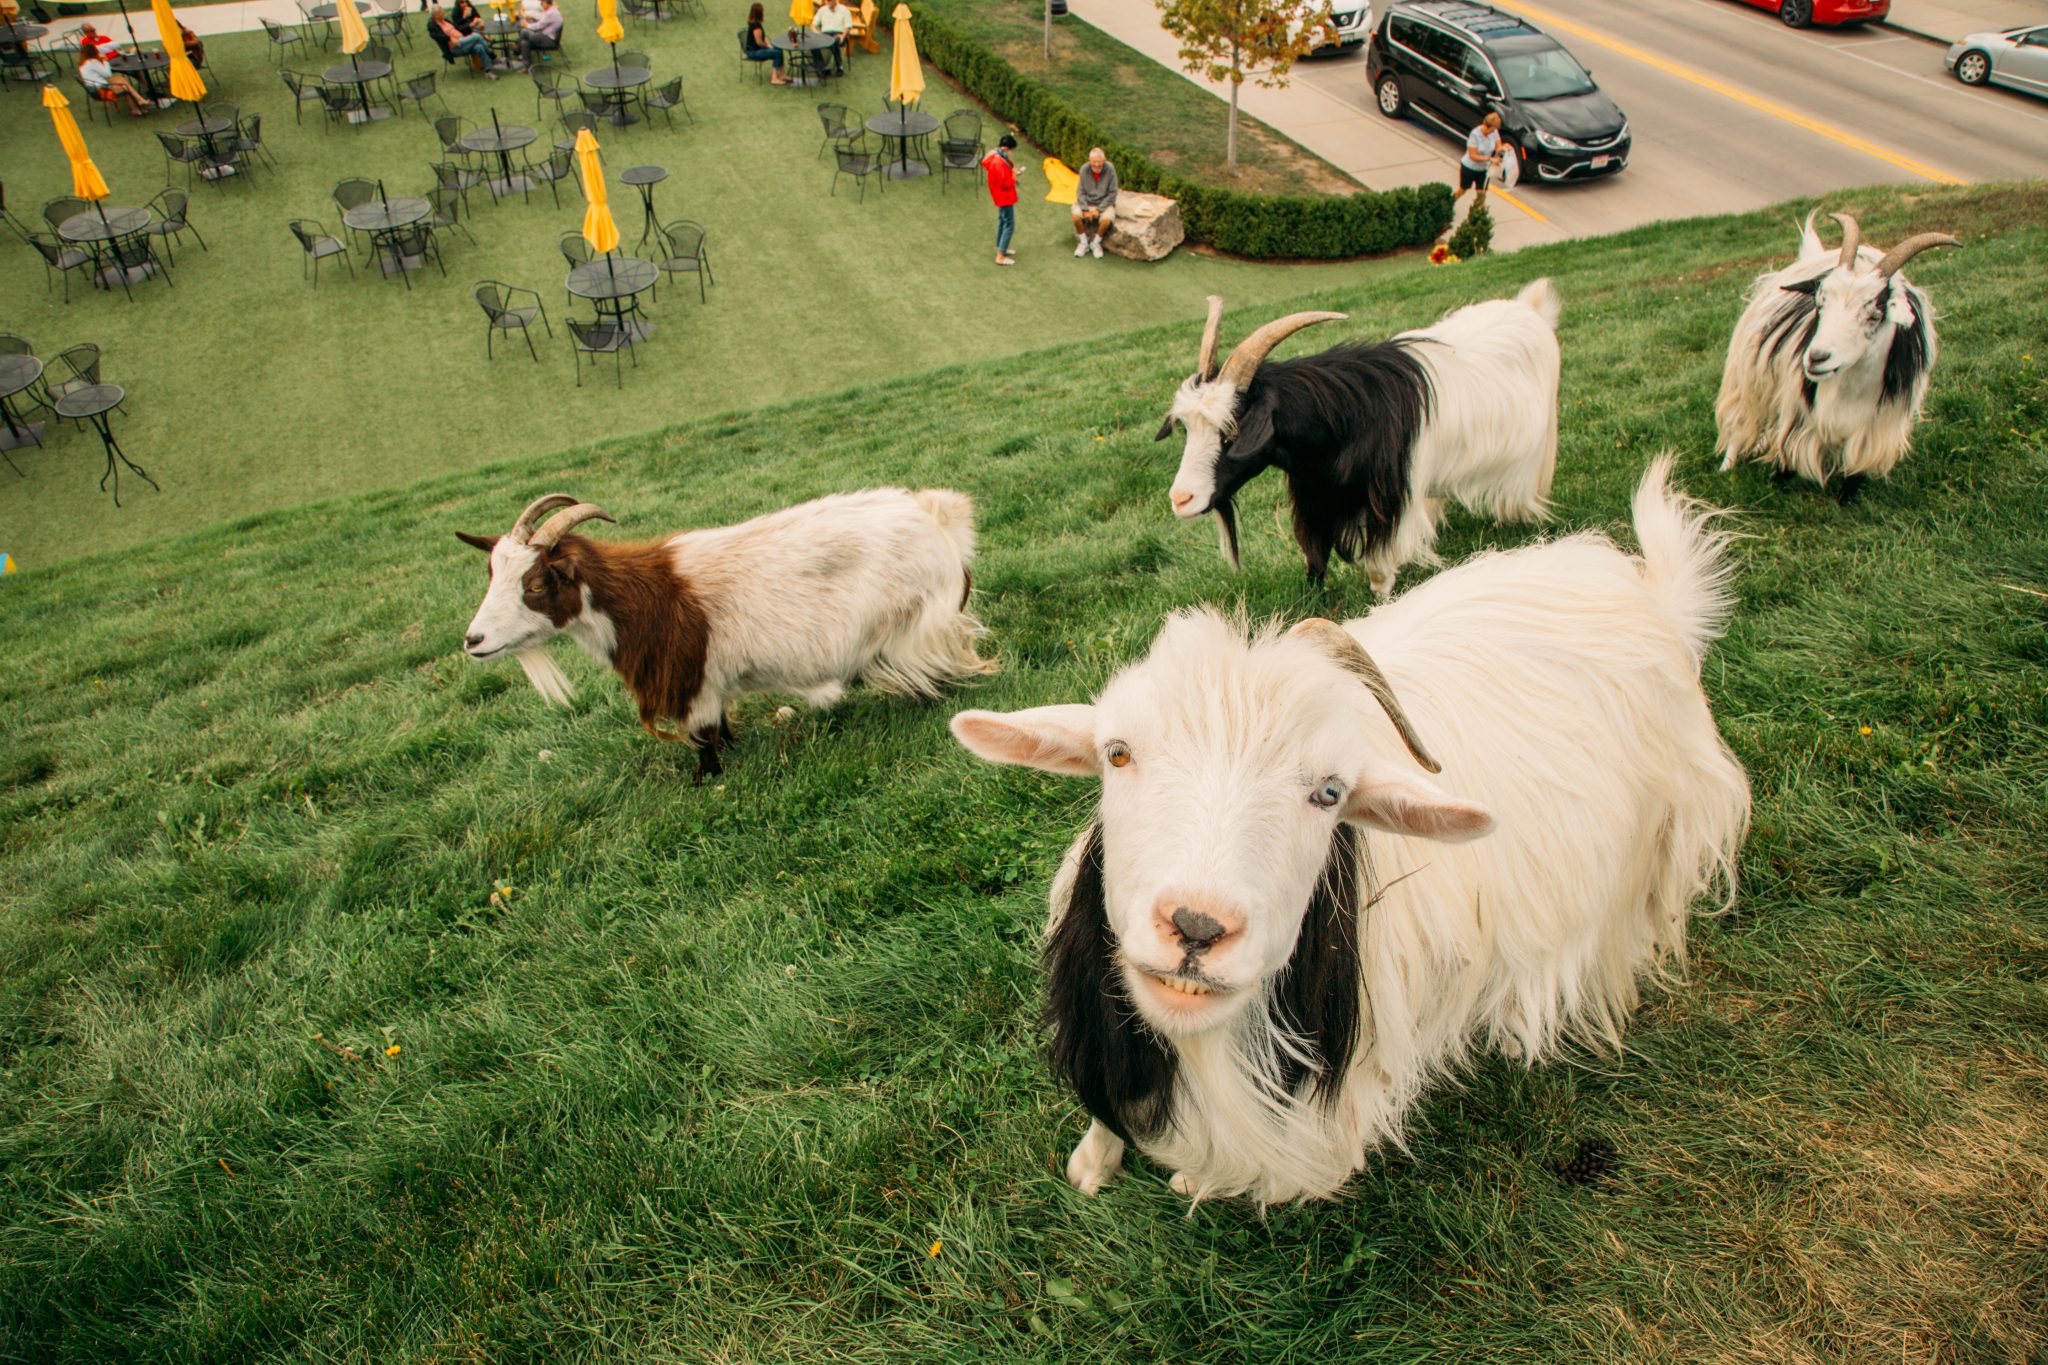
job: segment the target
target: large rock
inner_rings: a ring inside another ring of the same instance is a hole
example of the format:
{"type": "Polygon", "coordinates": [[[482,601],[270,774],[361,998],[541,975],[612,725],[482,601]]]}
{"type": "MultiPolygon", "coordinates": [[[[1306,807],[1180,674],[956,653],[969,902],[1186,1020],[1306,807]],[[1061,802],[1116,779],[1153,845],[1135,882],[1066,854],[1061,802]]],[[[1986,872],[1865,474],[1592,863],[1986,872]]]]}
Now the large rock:
{"type": "Polygon", "coordinates": [[[1133,260],[1154,261],[1166,256],[1186,238],[1178,202],[1165,196],[1127,190],[1119,192],[1113,230],[1102,244],[1109,251],[1133,260]]]}

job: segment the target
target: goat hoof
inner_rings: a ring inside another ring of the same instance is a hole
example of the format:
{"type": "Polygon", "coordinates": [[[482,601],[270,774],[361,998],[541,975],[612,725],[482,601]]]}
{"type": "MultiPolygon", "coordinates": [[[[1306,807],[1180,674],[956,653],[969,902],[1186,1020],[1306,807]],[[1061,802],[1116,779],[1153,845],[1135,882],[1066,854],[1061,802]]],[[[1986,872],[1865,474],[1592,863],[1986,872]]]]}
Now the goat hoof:
{"type": "Polygon", "coordinates": [[[1082,1195],[1091,1196],[1099,1192],[1114,1176],[1120,1168],[1124,1152],[1124,1142],[1100,1122],[1091,1122],[1090,1128],[1073,1150],[1066,1165],[1065,1174],[1070,1184],[1082,1195]]]}
{"type": "Polygon", "coordinates": [[[1859,495],[1866,476],[1858,474],[1848,476],[1844,479],[1837,496],[1838,506],[1845,507],[1851,504],[1859,495]]]}

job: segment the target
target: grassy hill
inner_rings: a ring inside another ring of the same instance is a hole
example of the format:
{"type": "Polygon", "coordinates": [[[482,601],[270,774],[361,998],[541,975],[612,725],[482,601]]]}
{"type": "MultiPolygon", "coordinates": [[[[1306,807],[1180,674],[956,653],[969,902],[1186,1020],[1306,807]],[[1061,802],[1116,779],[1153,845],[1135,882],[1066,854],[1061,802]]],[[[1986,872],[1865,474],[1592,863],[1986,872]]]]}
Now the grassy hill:
{"type": "MultiPolygon", "coordinates": [[[[458,651],[485,572],[452,531],[501,531],[530,496],[561,487],[607,504],[630,536],[732,520],[832,490],[885,482],[962,487],[981,505],[980,607],[1005,665],[971,700],[1000,708],[1082,697],[1146,645],[1167,609],[1203,600],[1292,615],[1365,611],[1362,575],[1313,595],[1272,519],[1273,480],[1249,495],[1244,576],[1162,505],[1175,454],[1150,440],[1167,395],[1191,362],[1198,321],[897,381],[229,525],[5,580],[0,644],[0,1360],[1540,1360],[2024,1360],[2048,1330],[2048,1048],[2048,814],[2048,520],[2043,514],[2048,187],[1848,196],[1873,241],[1946,228],[1970,244],[1915,263],[1944,313],[1942,363],[1917,453],[1847,511],[1807,489],[1712,472],[1710,407],[1722,348],[1750,275],[1793,247],[1788,211],[1680,224],[1313,295],[1377,334],[1552,273],[1567,304],[1559,527],[1625,527],[1627,492],[1655,450],[1676,447],[1682,484],[1739,510],[1742,606],[1705,682],[1758,798],[1736,911],[1698,926],[1688,979],[1650,998],[1621,1057],[1526,1070],[1495,1060],[1418,1112],[1409,1152],[1386,1152],[1333,1204],[1187,1207],[1144,1162],[1092,1202],[1059,1175],[1083,1118],[1038,1057],[1036,940],[1055,857],[1088,808],[1086,787],[974,764],[944,734],[951,710],[862,695],[784,726],[750,703],[722,785],[691,789],[689,757],[645,738],[611,678],[564,654],[584,692],[574,712],[548,710],[511,667],[471,665],[458,651]],[[1612,1174],[1574,1186],[1553,1168],[1590,1140],[1612,1144],[1612,1174]]],[[[1455,518],[1446,555],[1529,537],[1455,518]]]]}

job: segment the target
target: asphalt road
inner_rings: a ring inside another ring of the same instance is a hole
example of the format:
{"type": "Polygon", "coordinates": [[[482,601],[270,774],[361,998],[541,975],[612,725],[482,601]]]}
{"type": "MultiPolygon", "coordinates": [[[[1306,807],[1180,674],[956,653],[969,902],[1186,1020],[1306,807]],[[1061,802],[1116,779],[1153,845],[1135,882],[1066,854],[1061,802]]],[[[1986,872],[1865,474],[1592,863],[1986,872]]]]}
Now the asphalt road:
{"type": "MultiPolygon", "coordinates": [[[[1518,224],[1521,241],[1602,233],[1662,219],[1745,210],[1792,198],[1874,183],[1949,183],[2048,176],[2048,101],[1995,89],[1964,88],[1944,70],[1940,45],[1883,29],[1790,31],[1768,12],[1727,0],[1490,0],[1498,7],[1519,13],[1565,43],[1630,117],[1635,141],[1630,166],[1618,176],[1578,185],[1522,186],[1495,215],[1505,229],[1521,210],[1537,220],[1518,224]]],[[[1295,77],[1376,117],[1361,51],[1302,64],[1295,77]]],[[[1456,143],[1416,120],[1381,121],[1383,132],[1452,158],[1456,143]]]]}

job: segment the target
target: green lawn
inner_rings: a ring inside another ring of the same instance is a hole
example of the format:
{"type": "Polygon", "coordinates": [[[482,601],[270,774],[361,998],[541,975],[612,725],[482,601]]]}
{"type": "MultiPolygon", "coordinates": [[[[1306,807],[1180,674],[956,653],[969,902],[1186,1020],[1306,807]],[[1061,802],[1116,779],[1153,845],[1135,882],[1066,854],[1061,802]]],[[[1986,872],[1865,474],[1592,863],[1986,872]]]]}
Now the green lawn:
{"type": "MultiPolygon", "coordinates": [[[[313,113],[298,127],[261,33],[212,40],[223,95],[260,114],[282,173],[194,194],[191,217],[211,249],[181,248],[172,287],[147,282],[133,304],[74,284],[68,308],[23,243],[0,239],[0,330],[25,334],[45,357],[80,340],[103,346],[106,376],[131,391],[122,442],[164,487],[160,496],[138,483],[119,512],[95,486],[102,465],[96,438],[68,431],[18,460],[28,479],[0,470],[0,546],[30,571],[77,553],[127,546],[189,528],[781,400],[811,397],[944,364],[968,364],[1117,329],[1201,315],[1205,292],[1256,301],[1415,266],[1416,256],[1372,265],[1272,266],[1177,255],[1158,265],[1073,261],[1066,210],[1045,202],[1034,156],[1026,160],[1016,268],[993,266],[993,211],[984,191],[957,178],[945,193],[934,179],[858,198],[849,179],[834,198],[814,104],[826,97],[875,113],[886,84],[886,55],[857,54],[852,74],[821,95],[739,81],[732,24],[716,17],[633,28],[627,39],[652,51],[658,75],[680,72],[695,119],[602,137],[616,214],[632,248],[641,232],[637,193],[614,178],[627,166],[653,161],[671,172],[656,194],[661,215],[705,222],[717,284],[705,306],[687,282],[661,290],[658,331],[617,393],[609,370],[574,390],[557,236],[581,225],[582,205],[572,181],[561,202],[477,199],[473,244],[450,234],[445,281],[430,268],[413,287],[326,266],[317,292],[304,283],[287,219],[311,216],[339,228],[329,189],[344,176],[382,177],[392,192],[423,191],[440,148],[428,122],[415,118],[329,132],[313,113]],[[482,317],[469,289],[486,277],[540,289],[556,325],[536,367],[518,342],[486,366],[482,317]]],[[[41,229],[40,204],[70,190],[68,169],[45,112],[27,91],[0,98],[9,208],[41,229]]],[[[153,135],[182,116],[85,124],[87,140],[119,203],[143,203],[165,183],[164,158],[153,135]]],[[[469,119],[533,122],[534,88],[522,77],[495,83],[446,67],[422,36],[398,73],[444,69],[449,103],[469,119]]],[[[576,70],[601,65],[605,52],[582,10],[569,19],[576,70]]],[[[941,114],[968,102],[930,70],[926,106],[941,114]]]]}
{"type": "MultiPolygon", "coordinates": [[[[2048,527],[2043,518],[2048,187],[1843,195],[1874,241],[1945,228],[1970,245],[1915,262],[1944,313],[1942,365],[1916,453],[1847,511],[1807,489],[1712,472],[1710,405],[1724,341],[1751,273],[1791,249],[1790,210],[1670,225],[1324,293],[1373,335],[1553,273],[1566,303],[1559,526],[1625,529],[1628,492],[1654,451],[1676,446],[1681,484],[1738,509],[1741,608],[1704,681],[1758,798],[1736,911],[1698,926],[1686,979],[1649,996],[1623,1057],[1524,1069],[1493,1059],[1419,1109],[1407,1152],[1384,1152],[1335,1203],[1277,1209],[1185,1204],[1145,1162],[1091,1202],[1059,1174],[1084,1119],[1039,1058],[1037,937],[1056,856],[1089,811],[1085,786],[976,764],[944,732],[952,709],[1080,699],[1145,647],[1168,609],[1203,600],[1293,616],[1367,609],[1361,574],[1312,594],[1273,519],[1274,480],[1249,489],[1243,577],[1162,505],[1175,454],[1150,438],[1196,341],[1191,322],[927,373],[222,526],[7,579],[0,654],[0,1361],[194,1361],[2027,1361],[2048,1332],[2048,997],[2048,527]],[[584,694],[573,712],[548,710],[510,666],[474,666],[458,650],[485,575],[453,530],[501,531],[530,496],[561,487],[607,504],[627,537],[736,519],[816,494],[888,481],[955,485],[980,503],[979,599],[1003,672],[929,707],[864,694],[785,726],[749,702],[721,784],[692,789],[688,755],[644,737],[614,681],[562,651],[584,694]],[[1552,1166],[1596,1138],[1614,1147],[1612,1175],[1572,1186],[1552,1166]]],[[[1531,536],[1455,518],[1440,546],[1450,558],[1531,536]]],[[[1231,336],[1272,312],[1234,311],[1231,336]]]]}

